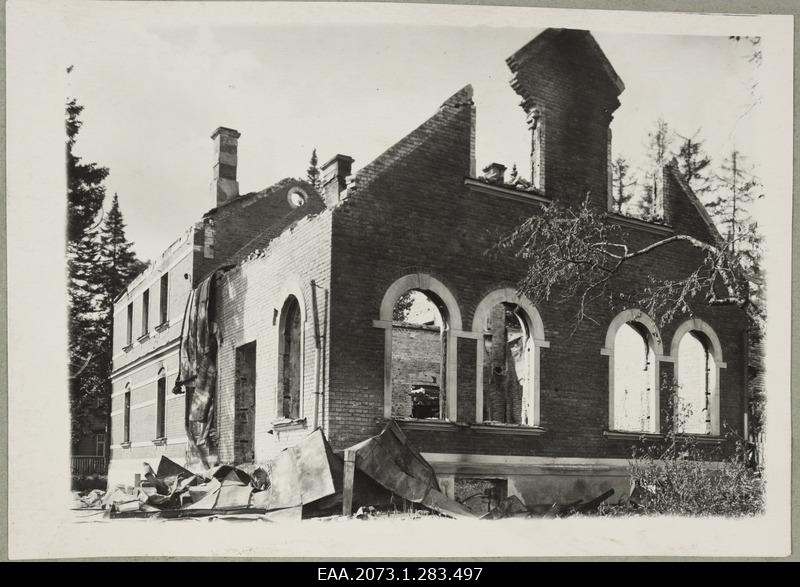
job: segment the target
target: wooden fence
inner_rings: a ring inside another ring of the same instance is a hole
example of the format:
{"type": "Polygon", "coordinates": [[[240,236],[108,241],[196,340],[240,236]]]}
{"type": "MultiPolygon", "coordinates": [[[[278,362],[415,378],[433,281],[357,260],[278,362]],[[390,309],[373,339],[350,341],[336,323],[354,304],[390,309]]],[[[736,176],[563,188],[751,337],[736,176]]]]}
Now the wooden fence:
{"type": "Polygon", "coordinates": [[[71,470],[73,475],[83,476],[93,474],[107,474],[107,465],[106,458],[102,456],[89,456],[75,455],[71,457],[71,470]]]}

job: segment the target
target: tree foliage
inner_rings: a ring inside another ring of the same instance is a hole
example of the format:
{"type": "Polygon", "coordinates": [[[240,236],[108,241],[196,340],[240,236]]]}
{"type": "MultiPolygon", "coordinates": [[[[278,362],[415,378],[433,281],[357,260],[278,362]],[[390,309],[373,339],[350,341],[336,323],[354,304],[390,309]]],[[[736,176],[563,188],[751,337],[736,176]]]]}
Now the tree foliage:
{"type": "Polygon", "coordinates": [[[76,442],[96,426],[104,426],[110,410],[109,376],[111,371],[112,319],[113,301],[143,266],[133,253],[132,244],[125,239],[124,223],[116,194],[105,220],[99,222],[105,197],[104,181],[109,170],[94,163],[84,163],[72,153],[81,124],[79,116],[84,109],[73,99],[66,103],[67,123],[67,172],[68,180],[67,203],[68,235],[66,255],[68,279],[69,361],[69,385],[72,441],[76,442]]]}
{"type": "Polygon", "coordinates": [[[630,173],[630,166],[624,157],[618,157],[612,163],[611,174],[612,172],[612,196],[615,213],[622,214],[626,211],[628,203],[632,200],[635,195],[634,191],[638,182],[630,173]]]}
{"type": "Polygon", "coordinates": [[[518,290],[536,304],[551,300],[564,303],[578,303],[574,323],[576,328],[585,319],[598,323],[593,317],[600,304],[636,305],[664,324],[679,314],[692,314],[696,305],[736,305],[745,309],[749,303],[748,285],[733,255],[733,242],[707,243],[685,234],[670,235],[645,246],[633,246],[619,225],[609,222],[606,214],[589,206],[588,198],[578,207],[555,202],[540,205],[540,213],[533,215],[499,241],[494,249],[505,252],[525,261],[527,268],[525,276],[518,285],[518,290]],[[677,243],[688,245],[700,252],[703,259],[687,276],[673,280],[652,279],[649,286],[633,292],[626,281],[617,279],[635,260],[677,243]]]}
{"type": "Polygon", "coordinates": [[[318,167],[318,159],[316,151],[316,148],[314,148],[309,162],[309,166],[307,170],[307,181],[311,184],[318,190],[321,188],[320,171],[318,167]]]}
{"type": "Polygon", "coordinates": [[[687,183],[698,196],[702,196],[712,189],[712,177],[710,173],[711,158],[704,152],[703,141],[697,139],[698,131],[690,137],[685,137],[677,133],[676,134],[680,139],[680,146],[676,156],[681,174],[687,183]]]}

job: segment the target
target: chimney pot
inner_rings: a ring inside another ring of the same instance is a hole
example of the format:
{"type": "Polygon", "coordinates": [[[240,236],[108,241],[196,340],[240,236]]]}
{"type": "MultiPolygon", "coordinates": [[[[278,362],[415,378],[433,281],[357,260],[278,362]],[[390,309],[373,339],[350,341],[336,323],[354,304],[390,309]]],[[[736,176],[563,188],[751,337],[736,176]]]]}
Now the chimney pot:
{"type": "Polygon", "coordinates": [[[212,198],[218,206],[239,196],[239,188],[237,178],[238,148],[238,140],[241,135],[237,130],[225,127],[218,127],[211,135],[215,148],[215,156],[213,170],[213,179],[211,185],[212,198]]]}
{"type": "Polygon", "coordinates": [[[351,175],[354,159],[346,155],[338,154],[321,166],[322,195],[327,205],[331,207],[337,204],[340,200],[341,195],[347,188],[347,178],[351,175]]]}
{"type": "Polygon", "coordinates": [[[501,185],[505,183],[505,179],[504,175],[506,170],[506,166],[496,162],[486,166],[483,170],[485,179],[492,183],[501,184],[501,185]]]}

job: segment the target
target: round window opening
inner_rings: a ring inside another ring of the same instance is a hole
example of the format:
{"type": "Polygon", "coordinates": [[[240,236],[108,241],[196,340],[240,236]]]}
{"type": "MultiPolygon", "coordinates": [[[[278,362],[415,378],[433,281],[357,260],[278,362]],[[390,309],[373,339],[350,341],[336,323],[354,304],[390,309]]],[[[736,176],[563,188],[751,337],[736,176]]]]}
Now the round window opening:
{"type": "Polygon", "coordinates": [[[297,208],[304,205],[306,201],[307,197],[305,192],[299,188],[293,188],[288,194],[288,199],[289,203],[293,208],[297,208]]]}

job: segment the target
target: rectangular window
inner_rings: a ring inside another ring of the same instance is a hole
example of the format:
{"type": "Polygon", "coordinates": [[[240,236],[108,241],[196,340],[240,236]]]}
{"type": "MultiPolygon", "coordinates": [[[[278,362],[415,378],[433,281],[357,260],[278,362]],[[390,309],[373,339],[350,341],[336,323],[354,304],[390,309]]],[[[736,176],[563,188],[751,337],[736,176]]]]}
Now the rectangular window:
{"type": "Polygon", "coordinates": [[[142,336],[147,335],[149,331],[149,289],[144,291],[142,299],[142,326],[141,330],[142,336]]]}
{"type": "Polygon", "coordinates": [[[157,408],[156,431],[156,439],[165,438],[166,413],[165,409],[166,405],[166,377],[162,377],[158,379],[157,396],[157,408]]]}
{"type": "Polygon", "coordinates": [[[126,391],[124,398],[124,433],[123,442],[130,442],[130,421],[131,399],[131,391],[126,391]]]}
{"type": "Polygon", "coordinates": [[[97,433],[95,436],[95,448],[96,446],[95,455],[98,456],[105,456],[105,449],[106,437],[105,433],[97,433]]]}
{"type": "Polygon", "coordinates": [[[132,337],[133,311],[133,303],[129,303],[127,309],[127,318],[126,341],[126,346],[132,345],[133,338],[132,337]]]}
{"type": "Polygon", "coordinates": [[[165,273],[161,278],[160,283],[160,324],[165,324],[168,320],[168,312],[169,274],[165,273]]]}

